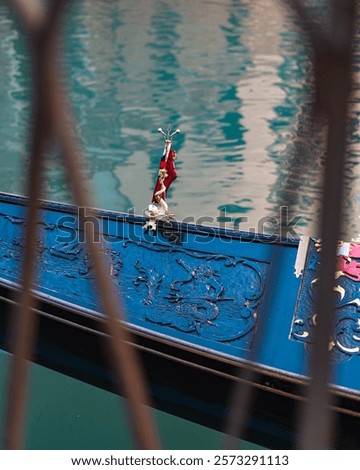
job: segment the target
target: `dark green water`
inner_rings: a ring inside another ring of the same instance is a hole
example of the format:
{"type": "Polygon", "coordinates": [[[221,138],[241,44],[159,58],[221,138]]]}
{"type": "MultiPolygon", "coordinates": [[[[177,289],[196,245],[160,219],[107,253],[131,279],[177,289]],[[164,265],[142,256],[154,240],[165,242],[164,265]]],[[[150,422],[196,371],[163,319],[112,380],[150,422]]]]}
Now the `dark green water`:
{"type": "MultiPolygon", "coordinates": [[[[123,400],[119,400],[117,396],[37,365],[32,365],[31,370],[31,387],[26,438],[26,448],[43,450],[48,449],[134,449],[127,423],[123,400]]],[[[154,415],[159,428],[163,449],[218,449],[222,442],[222,434],[199,425],[180,419],[159,411],[154,410],[154,415]]],[[[0,403],[4,403],[6,376],[8,355],[0,352],[0,403]]],[[[242,448],[257,448],[253,444],[243,443],[242,448]]]]}
{"type": "MultiPolygon", "coordinates": [[[[92,187],[98,207],[126,211],[133,207],[140,214],[150,201],[162,144],[155,130],[171,122],[182,131],[174,146],[178,152],[178,178],[169,194],[169,204],[178,219],[206,216],[215,221],[221,209],[233,218],[246,217],[241,229],[258,228],[262,217],[279,216],[279,206],[287,200],[301,220],[297,232],[316,234],[321,153],[317,142],[307,142],[296,130],[306,133],[304,93],[308,87],[305,81],[308,65],[301,36],[293,28],[293,20],[287,11],[266,0],[226,0],[222,1],[200,0],[163,1],[153,0],[95,0],[75,1],[65,28],[65,62],[67,82],[87,163],[86,176],[92,187]],[[293,159],[295,150],[302,155],[301,161],[293,159]]],[[[28,448],[131,448],[123,411],[114,395],[33,365],[27,444],[28,448]]],[[[30,104],[30,74],[25,41],[17,24],[2,3],[0,9],[0,191],[23,193],[26,178],[25,163],[30,104]]],[[[165,448],[217,448],[222,440],[220,434],[156,411],[165,448]]],[[[347,174],[348,237],[356,236],[360,230],[358,219],[359,169],[359,127],[358,94],[353,104],[351,162],[347,174]]],[[[47,161],[46,197],[54,200],[70,201],[68,190],[61,168],[61,158],[54,150],[47,161]]],[[[6,355],[0,354],[0,380],[4,388],[6,355]]]]}

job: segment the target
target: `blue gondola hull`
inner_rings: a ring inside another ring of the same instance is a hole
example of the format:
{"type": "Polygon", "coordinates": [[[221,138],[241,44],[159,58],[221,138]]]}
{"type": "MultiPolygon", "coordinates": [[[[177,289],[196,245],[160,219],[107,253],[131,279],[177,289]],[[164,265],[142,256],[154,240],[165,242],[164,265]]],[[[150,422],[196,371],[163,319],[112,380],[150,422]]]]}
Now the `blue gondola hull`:
{"type": "MultiPolygon", "coordinates": [[[[42,201],[39,222],[39,239],[37,249],[37,276],[33,291],[38,299],[39,323],[39,336],[35,360],[44,365],[106,389],[113,390],[110,359],[105,346],[103,327],[104,319],[96,291],[93,265],[88,255],[84,238],[83,223],[92,223],[97,229],[109,267],[109,282],[124,301],[127,325],[132,331],[135,344],[141,355],[149,381],[154,404],[162,409],[217,429],[222,429],[232,386],[247,368],[255,369],[254,384],[255,395],[248,438],[266,446],[288,448],[294,444],[294,428],[305,381],[311,343],[311,317],[311,305],[309,287],[315,274],[314,261],[316,253],[311,242],[305,254],[303,275],[296,277],[294,268],[299,255],[299,241],[232,231],[218,228],[187,225],[175,222],[161,224],[157,234],[143,232],[144,217],[98,210],[96,218],[72,206],[42,201]]],[[[0,258],[1,346],[8,349],[8,332],[20,279],[21,256],[24,248],[25,198],[3,194],[0,198],[0,258]]],[[[343,429],[358,421],[360,378],[355,372],[359,361],[359,355],[343,352],[340,341],[335,361],[337,372],[333,390],[337,398],[339,418],[343,429]]],[[[353,445],[348,433],[337,437],[338,447],[353,445]]]]}

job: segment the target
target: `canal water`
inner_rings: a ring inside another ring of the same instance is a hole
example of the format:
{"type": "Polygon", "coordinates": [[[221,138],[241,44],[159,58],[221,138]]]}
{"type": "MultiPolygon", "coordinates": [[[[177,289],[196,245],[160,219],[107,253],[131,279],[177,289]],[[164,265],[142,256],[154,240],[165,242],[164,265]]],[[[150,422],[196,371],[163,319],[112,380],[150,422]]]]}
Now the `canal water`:
{"type": "MultiPolygon", "coordinates": [[[[64,57],[67,84],[87,164],[85,177],[90,182],[97,207],[141,213],[150,201],[163,141],[155,129],[171,124],[182,131],[173,142],[178,154],[178,177],[170,191],[168,201],[175,218],[197,221],[206,219],[206,224],[215,225],[226,219],[227,226],[248,230],[276,231],[282,205],[289,206],[289,217],[295,216],[295,233],[316,235],[318,231],[318,210],[321,197],[319,177],[323,163],[321,145],[315,138],[308,140],[309,83],[307,79],[309,68],[304,39],[292,15],[279,0],[183,0],[176,2],[165,0],[97,0],[78,0],[72,7],[65,26],[64,57]]],[[[27,443],[29,448],[127,448],[131,445],[123,414],[113,395],[34,365],[33,370],[27,443]]],[[[5,6],[0,4],[0,166],[0,191],[23,194],[26,178],[27,137],[30,126],[31,73],[25,39],[16,21],[5,6]]],[[[349,162],[346,174],[346,237],[355,237],[359,232],[359,129],[358,92],[352,102],[349,162]]],[[[166,448],[217,448],[220,444],[221,434],[161,413],[156,412],[166,448]]],[[[46,198],[59,201],[71,201],[61,166],[60,156],[55,146],[49,154],[46,169],[46,198]]],[[[2,354],[0,376],[2,390],[4,386],[7,355],[2,354]]]]}

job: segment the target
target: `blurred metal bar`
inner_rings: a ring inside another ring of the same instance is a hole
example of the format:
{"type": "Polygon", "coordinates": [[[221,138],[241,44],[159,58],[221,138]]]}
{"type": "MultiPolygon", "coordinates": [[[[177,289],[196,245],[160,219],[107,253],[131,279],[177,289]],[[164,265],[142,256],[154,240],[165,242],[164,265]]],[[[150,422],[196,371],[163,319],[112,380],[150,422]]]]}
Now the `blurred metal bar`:
{"type": "MultiPolygon", "coordinates": [[[[306,404],[300,411],[299,427],[300,431],[299,447],[303,449],[325,449],[331,447],[332,418],[330,411],[330,400],[329,385],[331,369],[329,345],[332,332],[332,326],[335,301],[333,293],[337,243],[341,232],[341,215],[346,142],[347,112],[352,85],[352,49],[357,13],[357,1],[347,0],[340,2],[333,0],[329,3],[331,21],[320,29],[311,18],[310,11],[301,0],[291,0],[288,4],[293,8],[303,27],[311,47],[309,54],[312,61],[315,92],[313,112],[308,116],[312,125],[313,132],[322,128],[327,136],[326,164],[323,185],[322,249],[319,288],[320,293],[316,301],[316,310],[318,321],[315,343],[311,356],[310,374],[311,378],[306,404]]],[[[236,383],[231,397],[224,446],[227,450],[236,448],[237,440],[244,435],[252,399],[252,385],[256,372],[248,370],[240,376],[246,381],[236,383]]],[[[259,323],[251,353],[247,360],[255,361],[266,326],[266,319],[262,319],[259,323]]],[[[269,276],[271,283],[276,283],[279,262],[275,251],[269,276]]],[[[288,206],[287,201],[282,201],[282,205],[288,206]]]]}
{"type": "Polygon", "coordinates": [[[30,163],[27,194],[29,198],[29,205],[27,209],[25,225],[25,246],[21,272],[22,285],[19,295],[19,304],[14,313],[12,344],[13,354],[10,361],[7,404],[4,434],[4,448],[9,449],[22,449],[24,438],[26,407],[28,392],[28,378],[29,360],[32,356],[34,348],[36,335],[36,315],[33,309],[35,301],[31,294],[31,290],[36,273],[36,266],[38,227],[38,200],[41,196],[43,183],[42,179],[44,155],[50,132],[47,117],[47,107],[44,94],[47,85],[46,80],[46,68],[51,58],[52,49],[50,40],[56,28],[58,9],[54,9],[45,27],[34,27],[33,22],[30,43],[30,47],[32,55],[33,75],[33,118],[32,141],[30,155],[30,163]]]}
{"type": "MultiPolygon", "coordinates": [[[[27,283],[22,291],[25,321],[21,315],[17,345],[10,373],[15,377],[10,384],[8,419],[13,420],[5,423],[7,430],[6,447],[11,448],[21,448],[25,413],[26,375],[26,365],[31,356],[34,340],[34,318],[29,314],[30,300],[30,289],[32,281],[36,238],[36,201],[40,194],[40,183],[42,157],[44,149],[45,130],[50,126],[54,137],[58,139],[63,154],[65,169],[75,203],[81,207],[93,207],[89,190],[83,178],[81,153],[74,132],[75,126],[71,118],[70,108],[67,103],[65,91],[60,80],[63,75],[57,56],[58,38],[58,31],[68,0],[59,0],[51,3],[44,25],[37,23],[28,2],[18,0],[12,3],[26,29],[37,59],[32,64],[41,76],[36,75],[35,89],[41,93],[41,120],[33,131],[33,138],[36,143],[36,160],[32,161],[37,179],[30,179],[30,207],[33,207],[31,214],[31,239],[27,239],[28,258],[24,267],[27,283]],[[13,395],[14,388],[16,384],[21,386],[23,392],[13,395]],[[22,324],[24,320],[28,326],[28,332],[22,324]],[[18,361],[20,365],[14,368],[18,361]],[[42,122],[46,117],[47,123],[42,122]],[[40,31],[46,36],[41,36],[40,31]]],[[[127,399],[129,417],[138,449],[156,449],[160,447],[158,435],[155,424],[151,416],[148,396],[143,372],[135,349],[131,344],[130,332],[119,321],[124,318],[122,307],[113,287],[106,261],[101,251],[102,245],[94,241],[93,227],[85,223],[85,234],[90,254],[94,262],[97,287],[105,314],[105,323],[110,345],[112,363],[117,380],[123,385],[127,399]]]]}
{"type": "Polygon", "coordinates": [[[310,375],[310,384],[308,389],[306,406],[300,411],[299,436],[299,449],[330,449],[333,429],[333,416],[330,411],[330,403],[329,382],[331,378],[330,350],[329,345],[333,327],[335,303],[333,291],[335,283],[334,276],[337,261],[336,250],[341,231],[344,169],[347,137],[347,121],[349,100],[352,88],[352,63],[353,43],[358,4],[357,0],[333,0],[328,3],[329,10],[328,23],[319,28],[314,22],[308,10],[300,0],[291,0],[289,3],[298,14],[310,43],[315,83],[315,113],[324,113],[327,123],[327,147],[323,188],[323,198],[321,232],[322,245],[320,261],[320,274],[318,294],[316,299],[315,310],[317,314],[317,323],[315,343],[311,352],[310,375]]]}
{"type": "MultiPolygon", "coordinates": [[[[110,277],[109,268],[104,256],[101,252],[102,244],[94,241],[94,227],[90,224],[84,224],[85,235],[90,255],[95,265],[95,275],[98,292],[105,315],[105,325],[108,336],[112,363],[116,377],[124,389],[128,404],[129,419],[139,449],[160,449],[160,443],[154,422],[151,413],[145,378],[137,355],[133,346],[129,330],[125,328],[119,320],[124,320],[123,308],[115,292],[115,288],[110,277]]],[[[66,174],[75,204],[80,207],[88,208],[95,207],[90,197],[91,193],[85,182],[82,172],[83,162],[80,149],[74,132],[75,126],[71,118],[71,114],[60,78],[63,76],[59,61],[54,60],[49,73],[49,89],[48,93],[49,115],[61,148],[66,174]]]]}
{"type": "Polygon", "coordinates": [[[17,14],[23,23],[25,29],[29,35],[33,35],[37,33],[41,28],[43,28],[47,19],[46,10],[44,3],[40,0],[5,0],[10,6],[17,14]]]}

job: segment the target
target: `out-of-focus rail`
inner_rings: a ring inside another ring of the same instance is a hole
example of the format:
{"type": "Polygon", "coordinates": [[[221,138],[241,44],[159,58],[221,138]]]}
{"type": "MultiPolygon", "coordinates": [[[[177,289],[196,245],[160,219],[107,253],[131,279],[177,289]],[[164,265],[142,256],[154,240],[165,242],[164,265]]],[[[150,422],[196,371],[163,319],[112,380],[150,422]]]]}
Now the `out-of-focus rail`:
{"type": "MultiPolygon", "coordinates": [[[[346,160],[348,106],[353,87],[353,72],[354,40],[358,18],[358,0],[331,0],[325,3],[321,21],[312,17],[308,3],[300,0],[287,0],[286,4],[294,13],[308,42],[313,84],[312,97],[314,105],[309,119],[326,137],[326,156],[323,179],[321,234],[322,243],[319,294],[316,300],[317,332],[311,358],[309,386],[305,392],[307,399],[299,409],[299,449],[322,449],[331,448],[333,426],[328,385],[331,373],[331,365],[328,348],[333,320],[334,303],[333,292],[336,263],[336,246],[341,232],[344,171],[346,160]]],[[[6,0],[22,24],[27,36],[33,71],[33,115],[29,164],[28,194],[29,202],[26,221],[25,250],[22,265],[22,287],[19,297],[12,338],[13,350],[10,367],[5,425],[5,448],[20,449],[23,445],[29,362],[32,356],[36,339],[36,317],[35,300],[30,293],[36,275],[34,246],[38,237],[37,228],[38,202],[42,195],[44,160],[49,141],[56,140],[59,145],[68,182],[75,205],[86,208],[95,207],[82,174],[83,157],[76,135],[76,124],[72,118],[61,66],[61,28],[70,0],[56,0],[47,4],[38,0],[6,0]]],[[[156,426],[151,416],[149,398],[141,364],[129,338],[130,331],[122,327],[123,309],[111,286],[106,262],[99,243],[95,243],[93,226],[84,223],[86,242],[95,267],[96,282],[106,319],[105,323],[111,360],[117,381],[121,384],[127,398],[129,421],[138,448],[155,449],[160,447],[156,426]]],[[[233,448],[238,437],[243,436],[251,406],[251,387],[255,377],[247,376],[238,381],[234,389],[229,409],[229,420],[224,429],[229,436],[224,447],[233,448]]],[[[260,324],[249,359],[255,362],[257,348],[267,327],[265,318],[260,324]]],[[[277,262],[274,258],[271,281],[276,284],[277,262]]]]}
{"type": "MultiPolygon", "coordinates": [[[[13,1],[9,0],[9,4],[15,11],[23,25],[28,38],[29,49],[31,53],[33,73],[33,117],[28,195],[29,205],[26,221],[26,233],[25,252],[22,268],[22,286],[13,338],[13,353],[10,368],[6,419],[5,424],[5,449],[22,449],[26,406],[28,365],[31,359],[36,337],[36,316],[33,309],[34,301],[31,295],[32,281],[35,275],[34,250],[37,237],[37,204],[42,192],[44,154],[50,139],[56,140],[60,147],[65,170],[74,202],[80,207],[94,207],[90,197],[90,192],[82,175],[82,155],[76,136],[76,126],[72,121],[70,108],[67,101],[67,94],[62,80],[63,76],[59,58],[61,35],[61,28],[69,1],[65,0],[58,0],[47,5],[39,1],[17,0],[13,1]]],[[[136,448],[145,449],[156,449],[160,447],[156,425],[152,418],[149,399],[141,365],[129,337],[130,333],[122,325],[123,311],[121,303],[114,293],[105,258],[101,250],[101,244],[94,241],[94,228],[85,223],[85,236],[89,251],[95,266],[95,274],[98,292],[106,318],[105,326],[109,343],[109,350],[116,379],[121,384],[125,393],[130,425],[134,435],[136,448]]]]}

